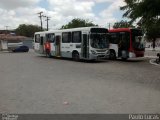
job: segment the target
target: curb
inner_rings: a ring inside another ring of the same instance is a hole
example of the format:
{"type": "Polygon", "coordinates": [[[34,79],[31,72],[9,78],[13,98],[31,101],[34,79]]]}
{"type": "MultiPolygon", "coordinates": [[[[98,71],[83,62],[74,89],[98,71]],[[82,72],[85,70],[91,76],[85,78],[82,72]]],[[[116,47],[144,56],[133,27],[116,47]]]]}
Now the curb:
{"type": "Polygon", "coordinates": [[[154,56],[143,56],[147,58],[152,58],[156,59],[158,57],[154,56]]]}
{"type": "Polygon", "coordinates": [[[155,65],[160,67],[160,64],[158,64],[154,62],[156,59],[152,59],[148,62],[150,62],[150,64],[155,65]]]}
{"type": "Polygon", "coordinates": [[[0,53],[11,53],[11,51],[0,51],[0,53]]]}

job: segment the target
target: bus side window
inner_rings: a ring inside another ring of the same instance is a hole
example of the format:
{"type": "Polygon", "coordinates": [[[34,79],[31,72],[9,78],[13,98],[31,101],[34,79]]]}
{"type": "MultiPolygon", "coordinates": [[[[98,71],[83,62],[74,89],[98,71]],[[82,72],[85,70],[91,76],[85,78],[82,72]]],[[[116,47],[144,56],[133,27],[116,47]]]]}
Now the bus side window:
{"type": "Polygon", "coordinates": [[[46,42],[50,41],[49,40],[49,34],[46,34],[46,42]]]}
{"type": "Polygon", "coordinates": [[[75,43],[81,43],[81,31],[74,31],[76,32],[72,32],[72,42],[75,43]]]}
{"type": "Polygon", "coordinates": [[[62,35],[62,42],[65,43],[70,43],[72,41],[71,38],[71,32],[63,32],[62,35]]]}
{"type": "Polygon", "coordinates": [[[47,34],[46,37],[48,42],[54,43],[55,39],[55,37],[54,33],[50,33],[52,34],[47,34]]]}
{"type": "Polygon", "coordinates": [[[110,36],[111,36],[110,43],[114,44],[118,44],[119,40],[118,33],[111,33],[110,36]]]}
{"type": "Polygon", "coordinates": [[[39,43],[40,41],[40,36],[41,35],[37,34],[35,36],[35,43],[39,43]]]}

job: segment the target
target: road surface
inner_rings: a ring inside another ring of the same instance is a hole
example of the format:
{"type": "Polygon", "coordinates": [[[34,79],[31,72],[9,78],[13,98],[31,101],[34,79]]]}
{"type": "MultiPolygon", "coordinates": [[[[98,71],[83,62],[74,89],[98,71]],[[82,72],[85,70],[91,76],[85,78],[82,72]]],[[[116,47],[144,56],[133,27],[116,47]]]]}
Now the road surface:
{"type": "Polygon", "coordinates": [[[112,61],[107,60],[99,62],[75,62],[69,59],[63,59],[47,58],[40,56],[36,54],[32,50],[28,53],[0,53],[0,113],[160,113],[160,66],[151,65],[149,62],[149,58],[145,58],[137,60],[132,60],[125,62],[120,60],[112,61]]]}

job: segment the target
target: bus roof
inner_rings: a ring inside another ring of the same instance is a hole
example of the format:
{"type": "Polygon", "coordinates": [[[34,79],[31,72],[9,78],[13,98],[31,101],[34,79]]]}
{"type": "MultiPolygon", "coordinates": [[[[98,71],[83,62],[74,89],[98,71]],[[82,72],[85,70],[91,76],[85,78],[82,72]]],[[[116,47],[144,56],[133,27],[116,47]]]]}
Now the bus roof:
{"type": "Polygon", "coordinates": [[[137,30],[139,29],[133,28],[117,28],[115,29],[111,29],[107,31],[112,32],[129,32],[133,29],[137,30]]]}
{"type": "MultiPolygon", "coordinates": [[[[91,28],[100,28],[102,27],[94,26],[92,27],[81,27],[77,28],[65,29],[57,30],[43,31],[39,32],[35,32],[35,34],[46,33],[51,33],[54,32],[52,33],[59,32],[67,32],[76,31],[80,31],[85,30],[83,31],[87,30],[85,31],[90,31],[91,28]]],[[[102,28],[107,30],[105,31],[108,31],[108,29],[106,28],[102,28]]]]}

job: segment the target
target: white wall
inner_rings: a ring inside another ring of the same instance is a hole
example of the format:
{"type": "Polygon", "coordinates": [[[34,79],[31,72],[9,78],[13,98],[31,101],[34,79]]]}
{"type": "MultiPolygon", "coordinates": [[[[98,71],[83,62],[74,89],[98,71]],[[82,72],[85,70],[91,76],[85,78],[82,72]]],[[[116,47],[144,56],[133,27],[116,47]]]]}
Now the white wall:
{"type": "Polygon", "coordinates": [[[8,49],[8,45],[7,41],[5,41],[1,40],[2,50],[7,50],[8,49]]]}
{"type": "MultiPolygon", "coordinates": [[[[146,46],[145,44],[146,50],[153,50],[152,42],[146,42],[146,46]]],[[[160,50],[160,38],[158,38],[157,37],[156,42],[155,46],[156,44],[155,49],[156,50],[160,50]]]]}
{"type": "Polygon", "coordinates": [[[1,50],[6,50],[18,47],[19,46],[23,45],[23,42],[11,43],[10,41],[8,44],[8,41],[2,40],[0,41],[1,43],[1,48],[2,46],[1,50]]]}

